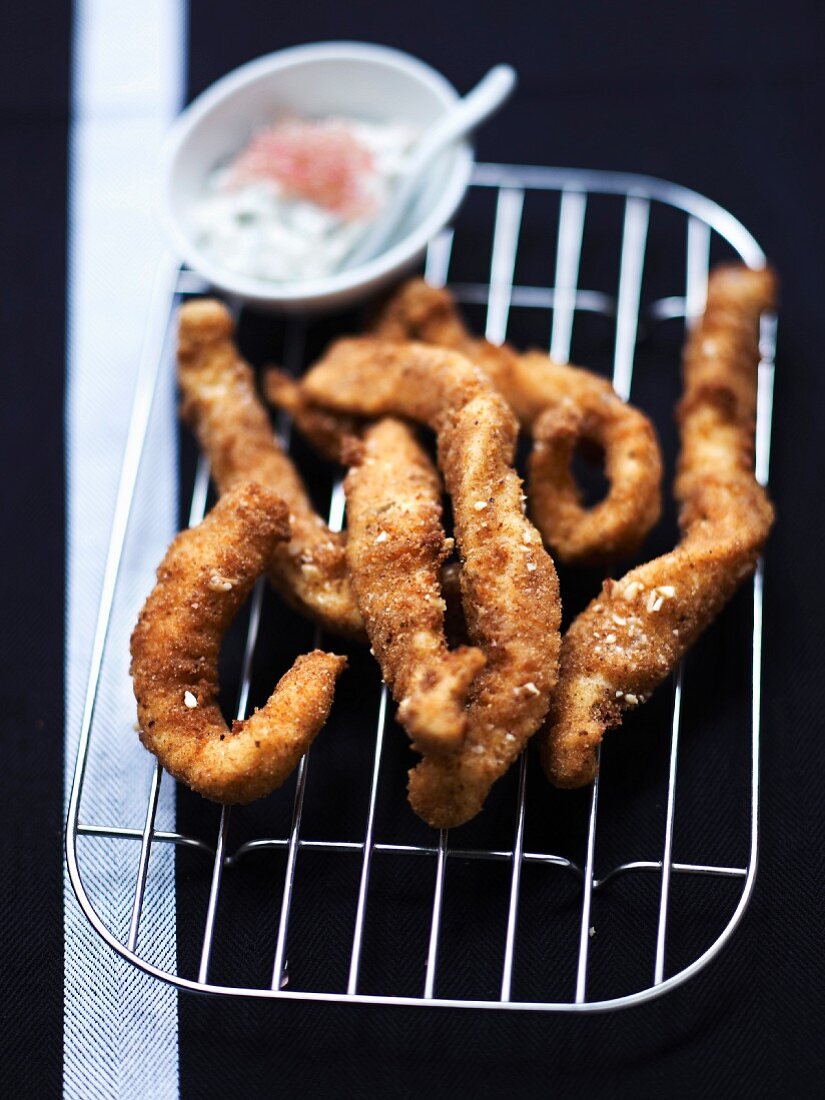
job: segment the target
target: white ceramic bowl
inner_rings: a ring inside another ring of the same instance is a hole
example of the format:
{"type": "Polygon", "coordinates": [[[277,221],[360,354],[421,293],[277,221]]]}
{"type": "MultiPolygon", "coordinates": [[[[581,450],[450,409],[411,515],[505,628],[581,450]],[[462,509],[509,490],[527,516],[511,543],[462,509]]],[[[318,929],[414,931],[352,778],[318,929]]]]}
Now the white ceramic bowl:
{"type": "Polygon", "coordinates": [[[226,269],[199,248],[189,227],[189,213],[211,170],[239,151],[254,131],[283,109],[307,116],[346,114],[376,121],[401,120],[424,129],[457,99],[457,91],[434,69],[406,54],[390,48],[358,43],[336,42],[293,47],[260,58],[226,75],[202,94],[182,113],[171,130],[162,162],[162,215],[176,252],[215,287],[254,306],[287,312],[328,310],[344,307],[389,283],[420,260],[428,241],[451,219],[462,199],[472,171],[472,152],[466,141],[439,156],[394,243],[371,261],[323,278],[280,282],[245,276],[226,269]]]}

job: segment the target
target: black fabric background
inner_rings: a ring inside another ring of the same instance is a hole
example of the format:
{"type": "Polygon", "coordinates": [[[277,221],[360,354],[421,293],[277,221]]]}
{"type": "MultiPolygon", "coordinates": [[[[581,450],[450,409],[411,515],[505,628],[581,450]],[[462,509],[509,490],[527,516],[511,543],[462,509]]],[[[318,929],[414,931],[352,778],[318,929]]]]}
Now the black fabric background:
{"type": "MultiPolygon", "coordinates": [[[[305,3],[290,7],[245,0],[191,0],[190,94],[249,57],[301,41],[351,37],[397,45],[433,63],[464,91],[494,62],[508,59],[520,69],[521,86],[510,108],[482,132],[477,151],[482,159],[645,171],[692,186],[735,212],[763,244],[783,278],[772,485],[780,514],[767,559],[762,849],[755,896],[741,928],[722,957],[688,986],[641,1009],[591,1019],[298,1004],[262,1005],[180,997],[181,1091],[184,1098],[297,1093],[313,1097],[477,1095],[806,1097],[820,1095],[823,1070],[822,863],[821,750],[823,593],[818,567],[823,456],[819,423],[825,388],[819,359],[823,345],[823,228],[818,130],[823,104],[821,5],[815,2],[586,3],[305,3]]],[[[0,775],[2,816],[0,1088],[7,1095],[55,1096],[60,1088],[62,967],[61,880],[63,518],[62,417],[65,308],[65,191],[70,11],[66,3],[3,6],[0,25],[0,132],[3,138],[0,216],[0,305],[4,351],[0,390],[3,545],[0,709],[6,753],[0,775]]]]}
{"type": "Polygon", "coordinates": [[[64,378],[66,161],[69,83],[70,12],[67,4],[53,4],[37,13],[33,5],[0,5],[0,328],[2,343],[0,378],[0,510],[4,527],[0,576],[0,730],[3,757],[0,773],[0,1089],[4,1095],[53,1097],[60,1094],[62,1047],[62,816],[64,521],[62,426],[64,378]]]}
{"type": "MultiPolygon", "coordinates": [[[[399,46],[431,62],[464,90],[497,60],[510,60],[520,69],[520,88],[509,108],[483,130],[477,148],[479,159],[627,169],[674,179],[707,194],[735,212],[754,233],[783,275],[783,292],[772,483],[781,516],[769,552],[766,624],[763,846],[755,896],[745,922],[721,959],[687,986],[646,1007],[592,1019],[312,1005],[237,1005],[183,998],[180,1005],[183,1096],[201,1096],[242,1089],[255,1095],[295,1090],[313,1096],[515,1095],[520,1096],[816,1096],[825,1056],[820,1031],[825,1000],[817,935],[823,897],[820,865],[824,823],[818,805],[821,759],[817,725],[823,596],[817,572],[816,517],[823,461],[815,423],[823,389],[816,352],[822,341],[822,219],[816,216],[819,180],[814,127],[822,105],[821,26],[817,4],[523,4],[419,2],[415,5],[305,3],[298,9],[268,9],[251,1],[194,0],[191,10],[190,95],[229,68],[267,50],[316,39],[353,38],[399,46]]],[[[399,954],[409,947],[402,922],[397,930],[399,954]]],[[[244,952],[240,932],[233,947],[244,952]]]]}

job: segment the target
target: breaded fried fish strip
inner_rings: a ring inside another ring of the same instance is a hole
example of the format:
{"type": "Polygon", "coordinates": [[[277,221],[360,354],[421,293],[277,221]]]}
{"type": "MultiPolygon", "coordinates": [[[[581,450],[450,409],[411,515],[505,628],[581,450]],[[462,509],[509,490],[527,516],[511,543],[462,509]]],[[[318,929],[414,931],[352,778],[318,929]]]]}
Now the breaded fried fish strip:
{"type": "Polygon", "coordinates": [[[466,728],[465,700],[472,681],[485,662],[481,650],[465,646],[451,652],[447,647],[444,631],[445,604],[440,589],[440,566],[451,551],[451,540],[444,538],[439,475],[408,425],[387,417],[366,430],[362,444],[353,443],[345,457],[351,468],[345,482],[348,522],[347,559],[351,580],[373,650],[385,680],[398,704],[398,717],[419,752],[442,752],[459,747],[466,728]]]}
{"type": "Polygon", "coordinates": [[[357,418],[339,415],[324,409],[308,400],[299,382],[276,367],[269,367],[264,371],[263,382],[264,395],[271,405],[288,413],[301,433],[323,457],[336,462],[342,462],[342,449],[346,440],[361,437],[365,424],[357,418]]]}
{"type": "MultiPolygon", "coordinates": [[[[334,413],[310,401],[299,382],[275,367],[270,367],[264,373],[263,385],[266,398],[274,407],[289,413],[295,426],[320,454],[331,461],[348,464],[342,453],[346,443],[357,441],[364,433],[366,421],[360,418],[334,413]]],[[[457,640],[462,633],[463,616],[459,592],[459,566],[457,562],[447,562],[441,568],[441,590],[446,603],[446,629],[448,640],[452,639],[456,645],[460,644],[457,640]]],[[[357,453],[357,449],[348,451],[347,460],[357,453]]]]}
{"type": "Polygon", "coordinates": [[[314,510],[298,472],[275,438],[266,411],[257,395],[252,369],[242,360],[233,341],[233,321],[226,307],[215,300],[195,300],[181,307],[179,324],[178,375],[183,396],[182,415],[194,430],[209,461],[220,494],[243,482],[254,481],[275,491],[289,506],[291,537],[274,545],[267,572],[274,587],[287,601],[328,630],[351,637],[363,637],[363,627],[347,575],[343,535],[331,531],[314,510]]]}
{"type": "Polygon", "coordinates": [[[662,463],[657,439],[650,421],[638,410],[621,400],[607,381],[589,371],[557,363],[537,350],[519,354],[506,344],[498,346],[472,336],[466,328],[449,293],[417,279],[404,284],[385,307],[373,328],[377,335],[387,339],[420,341],[459,350],[483,368],[513,409],[522,426],[532,434],[535,441],[528,472],[530,510],[544,538],[562,562],[595,564],[633,553],[659,518],[662,463]],[[609,489],[605,497],[592,507],[585,506],[571,469],[572,454],[583,442],[603,453],[609,489]]]}
{"type": "Polygon", "coordinates": [[[205,797],[224,803],[246,803],[263,796],[284,783],[325,722],[333,699],[335,681],[347,662],[343,658],[317,650],[298,659],[278,684],[265,706],[228,730],[218,705],[218,657],[223,634],[271,557],[273,545],[289,540],[287,505],[269,489],[250,483],[227,492],[199,525],[176,536],[157,571],[157,583],[143,607],[131,639],[131,669],[142,742],[171,774],[205,797]]]}
{"type": "Polygon", "coordinates": [[[427,423],[437,434],[439,466],[452,501],[455,533],[462,562],[461,589],[470,640],[487,658],[470,691],[465,740],[456,753],[429,755],[410,773],[409,797],[414,811],[435,827],[456,827],[479,812],[492,783],[508,769],[543,720],[557,675],[560,605],[556,571],[539,535],[524,514],[520,479],[512,466],[517,432],[515,417],[481,371],[458,353],[423,345],[383,343],[370,338],[339,341],[304,378],[303,385],[309,400],[338,412],[367,417],[397,415],[427,423]]]}
{"type": "Polygon", "coordinates": [[[563,639],[559,682],[540,744],[543,765],[550,780],[559,787],[580,787],[595,778],[598,747],[606,730],[619,725],[624,711],[637,707],[664,680],[745,578],[752,574],[773,522],[773,510],[766,493],[753,476],[753,450],[760,313],[774,306],[775,278],[769,270],[757,271],[734,265],[715,268],[710,277],[706,312],[687,340],[683,363],[684,393],[677,412],[682,443],[674,492],[680,505],[681,541],[673,551],[633,570],[619,581],[606,581],[602,592],[572,624],[563,639]]]}

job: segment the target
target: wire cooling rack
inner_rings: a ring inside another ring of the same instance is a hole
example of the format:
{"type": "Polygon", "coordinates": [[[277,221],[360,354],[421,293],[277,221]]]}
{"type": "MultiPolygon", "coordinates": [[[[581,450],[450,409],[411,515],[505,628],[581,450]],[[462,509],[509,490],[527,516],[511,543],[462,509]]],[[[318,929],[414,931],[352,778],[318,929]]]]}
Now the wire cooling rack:
{"type": "MultiPolygon", "coordinates": [[[[634,734],[636,714],[606,742],[600,777],[587,792],[552,792],[526,754],[495,791],[478,830],[472,825],[450,835],[424,829],[403,803],[403,735],[392,727],[387,693],[375,676],[362,686],[359,737],[371,745],[371,763],[359,762],[364,802],[361,835],[316,836],[308,819],[307,790],[326,761],[304,758],[291,785],[272,796],[272,820],[291,820],[281,831],[266,827],[268,809],[253,816],[254,834],[233,846],[230,828],[248,809],[222,810],[212,837],[158,829],[155,824],[161,782],[172,783],[146,755],[146,812],[142,826],[86,816],[83,794],[89,754],[97,739],[134,737],[132,708],[115,730],[95,709],[110,647],[128,648],[128,638],[110,629],[147,431],[159,410],[155,392],[171,366],[174,309],[181,298],[208,290],[196,275],[168,261],[159,273],[118,492],[68,814],[66,844],[70,879],[87,918],[113,950],[147,973],[187,990],[254,997],[485,1008],[596,1011],[640,1004],[688,980],[717,955],[736,929],[752,893],[758,850],[759,744],[763,569],[760,561],[749,593],[740,594],[721,618],[721,637],[698,644],[696,675],[689,661],[648,705],[653,730],[634,734]],[[265,873],[274,917],[255,976],[224,982],[213,976],[222,896],[267,853],[278,862],[265,873]],[[187,923],[201,927],[194,961],[160,965],[141,948],[164,932],[151,928],[152,851],[169,844],[198,867],[178,883],[179,895],[193,879],[201,892],[186,900],[187,923]],[[324,875],[317,854],[351,870],[347,887],[327,899],[343,949],[325,971],[324,947],[312,946],[312,974],[302,984],[301,892],[324,875]],[[89,837],[110,846],[109,857],[133,882],[127,933],[109,926],[86,889],[79,850],[89,837]],[[404,902],[392,892],[414,879],[417,929],[386,934],[404,902]],[[387,825],[381,815],[388,786],[399,804],[387,825]],[[392,960],[405,953],[414,955],[402,978],[392,960]],[[467,873],[495,874],[466,887],[467,873]],[[634,765],[621,764],[625,741],[634,765]],[[690,737],[679,738],[691,711],[690,737]]],[[[734,217],[705,197],[662,181],[623,174],[481,164],[476,167],[469,201],[488,205],[485,278],[462,278],[460,248],[466,215],[430,245],[425,276],[435,284],[449,283],[460,302],[483,313],[487,338],[502,342],[516,313],[543,324],[553,358],[578,361],[575,333],[594,318],[609,335],[606,366],[620,395],[638,399],[633,373],[639,350],[656,329],[675,333],[670,351],[653,349],[647,359],[666,358],[672,397],[678,392],[678,350],[685,324],[703,311],[710,258],[737,257],[754,268],[765,262],[758,244],[734,217]],[[536,217],[552,223],[553,245],[546,252],[546,281],[521,277],[520,253],[540,248],[524,212],[545,203],[536,217]],[[588,286],[590,249],[603,259],[612,248],[611,281],[588,286]],[[666,218],[668,247],[659,249],[651,227],[666,218]],[[601,233],[613,217],[616,239],[601,233]]],[[[757,478],[768,480],[776,318],[765,316],[761,328],[756,455],[757,478]]],[[[237,716],[247,711],[265,592],[259,583],[252,598],[238,693],[237,716]]],[[[194,477],[189,523],[199,522],[207,505],[209,474],[202,460],[194,477]]],[[[307,324],[288,321],[284,354],[298,370],[307,324]]],[[[336,529],[344,523],[344,497],[338,480],[332,488],[328,522],[336,529]]]]}

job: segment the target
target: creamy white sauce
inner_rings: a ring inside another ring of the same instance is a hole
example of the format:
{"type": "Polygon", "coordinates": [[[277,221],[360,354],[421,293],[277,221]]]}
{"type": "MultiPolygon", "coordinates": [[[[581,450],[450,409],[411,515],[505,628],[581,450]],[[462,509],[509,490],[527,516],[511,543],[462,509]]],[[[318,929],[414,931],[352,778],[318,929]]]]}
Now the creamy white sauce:
{"type": "Polygon", "coordinates": [[[192,207],[190,223],[195,240],[204,253],[225,268],[239,274],[275,281],[303,280],[322,277],[335,271],[351,248],[360,239],[384,205],[406,164],[407,156],[419,133],[414,127],[400,123],[375,123],[343,117],[332,120],[346,126],[373,155],[373,169],[366,181],[371,203],[370,215],[350,219],[308,200],[286,195],[277,180],[260,180],[230,186],[231,168],[222,165],[208,175],[202,194],[192,207]]]}

